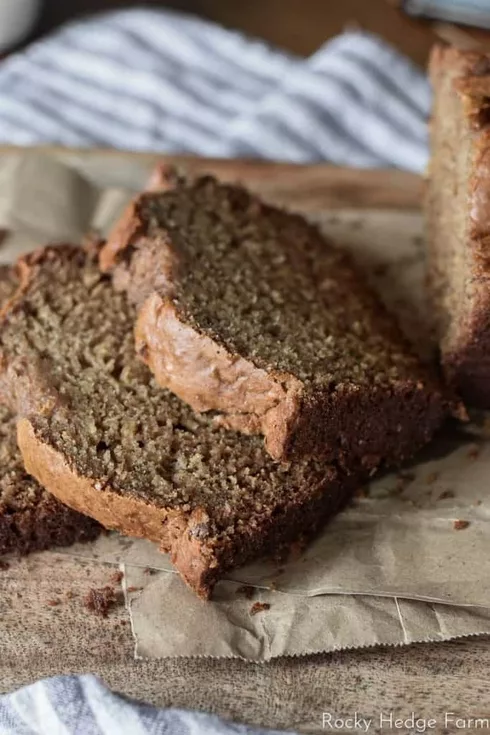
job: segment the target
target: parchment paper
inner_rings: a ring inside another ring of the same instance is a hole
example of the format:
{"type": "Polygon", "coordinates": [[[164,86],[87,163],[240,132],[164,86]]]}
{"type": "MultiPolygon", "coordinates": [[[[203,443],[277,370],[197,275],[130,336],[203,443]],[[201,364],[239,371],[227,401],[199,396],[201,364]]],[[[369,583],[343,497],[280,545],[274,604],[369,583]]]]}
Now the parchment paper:
{"type": "MultiPolygon", "coordinates": [[[[490,429],[483,415],[467,426],[452,424],[411,466],[376,479],[355,498],[351,506],[330,523],[320,537],[301,554],[281,565],[264,560],[233,572],[217,586],[214,602],[202,603],[184,586],[169,562],[151,543],[110,534],[91,544],[40,554],[48,576],[60,558],[87,558],[97,565],[118,567],[124,573],[123,586],[138,657],[191,656],[237,656],[264,661],[279,655],[294,655],[377,644],[396,644],[490,633],[490,538],[489,534],[490,500],[487,478],[490,467],[490,429]]],[[[3,232],[0,255],[2,263],[47,241],[78,241],[91,228],[105,232],[132,194],[128,189],[102,188],[54,160],[31,155],[11,157],[0,168],[0,228],[3,232]]],[[[336,210],[313,215],[327,232],[351,249],[364,266],[383,299],[397,312],[410,339],[426,358],[432,347],[423,297],[422,222],[418,212],[336,210]]],[[[130,185],[135,192],[144,184],[139,169],[130,185]]],[[[29,614],[37,614],[34,601],[29,614]]],[[[15,577],[15,561],[9,575],[15,577]]]]}

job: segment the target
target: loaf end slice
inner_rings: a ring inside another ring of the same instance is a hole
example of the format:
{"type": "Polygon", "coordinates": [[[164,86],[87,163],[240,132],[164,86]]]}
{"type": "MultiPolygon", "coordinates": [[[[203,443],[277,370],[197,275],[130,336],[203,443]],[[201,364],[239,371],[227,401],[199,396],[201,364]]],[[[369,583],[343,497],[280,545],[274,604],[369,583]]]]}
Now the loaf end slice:
{"type": "MultiPolygon", "coordinates": [[[[93,519],[75,512],[61,503],[26,472],[21,454],[16,442],[16,420],[11,410],[5,405],[0,405],[0,555],[11,553],[25,554],[58,546],[67,546],[77,541],[93,540],[100,533],[101,527],[93,519]]],[[[0,302],[5,308],[16,292],[19,284],[18,278],[14,268],[6,267],[0,268],[0,302]]]]}
{"type": "Polygon", "coordinates": [[[101,251],[101,268],[113,273],[115,288],[125,290],[139,309],[136,331],[136,350],[153,371],[159,384],[173,391],[197,411],[213,411],[221,424],[251,434],[263,434],[269,455],[278,460],[314,455],[352,467],[372,468],[402,462],[432,437],[448,409],[442,390],[412,354],[394,322],[365,283],[348,257],[301,217],[267,205],[240,187],[221,184],[209,176],[188,182],[165,169],[163,178],[154,177],[153,191],[142,194],[131,205],[101,251]]]}
{"type": "Polygon", "coordinates": [[[490,240],[490,55],[436,46],[431,55],[429,69],[434,92],[434,102],[430,128],[431,156],[426,194],[426,210],[430,293],[433,303],[442,362],[449,382],[467,402],[483,407],[490,407],[490,262],[488,253],[490,240]]]}
{"type": "Polygon", "coordinates": [[[205,598],[226,570],[260,555],[277,551],[303,535],[310,536],[348,499],[361,478],[313,459],[278,465],[266,454],[260,437],[242,435],[219,426],[207,414],[196,414],[179,398],[157,385],[149,369],[138,359],[134,349],[133,326],[136,312],[123,293],[114,292],[110,278],[101,274],[97,262],[77,248],[46,249],[24,260],[25,284],[21,295],[4,314],[0,338],[0,354],[4,380],[11,388],[19,416],[18,441],[28,471],[64,503],[125,534],[150,539],[166,550],[183,578],[198,595],[205,598]]]}

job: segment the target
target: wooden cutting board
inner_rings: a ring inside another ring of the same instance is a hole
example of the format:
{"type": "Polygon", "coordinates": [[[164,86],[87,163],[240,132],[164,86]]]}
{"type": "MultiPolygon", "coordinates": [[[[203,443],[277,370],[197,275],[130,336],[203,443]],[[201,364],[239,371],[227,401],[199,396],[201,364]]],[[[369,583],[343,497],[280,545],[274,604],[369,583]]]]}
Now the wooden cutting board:
{"type": "MultiPolygon", "coordinates": [[[[82,637],[88,653],[85,670],[99,675],[114,689],[155,704],[204,709],[235,720],[268,727],[295,729],[307,732],[322,732],[322,713],[328,711],[345,717],[357,713],[377,717],[383,712],[406,718],[413,711],[420,717],[435,718],[444,723],[444,712],[453,711],[464,717],[482,715],[488,711],[490,684],[490,641],[482,638],[439,644],[420,644],[407,647],[350,651],[292,659],[280,659],[268,664],[245,663],[239,660],[190,660],[134,661],[133,640],[123,611],[106,619],[92,618],[82,637]]],[[[240,180],[272,201],[309,211],[325,208],[366,208],[417,209],[421,204],[422,180],[413,175],[395,171],[360,171],[323,165],[301,166],[240,161],[220,161],[181,157],[172,158],[192,172],[213,172],[225,179],[240,180]]],[[[46,617],[33,623],[29,618],[29,595],[45,594],[47,602],[60,579],[46,579],[36,560],[22,561],[22,573],[18,577],[17,618],[23,618],[23,634],[33,639],[27,656],[19,657],[15,647],[0,647],[0,687],[4,692],[41,677],[75,672],[71,653],[81,641],[76,625],[66,625],[62,610],[46,605],[46,617]],[[64,640],[63,655],[52,642],[60,639],[60,631],[64,640]]],[[[43,148],[32,151],[51,154],[76,167],[87,176],[108,185],[127,185],[137,168],[141,186],[159,155],[96,151],[80,151],[43,148]]],[[[19,153],[19,149],[0,148],[0,161],[19,153]]],[[[373,722],[369,733],[378,731],[373,722]]],[[[7,615],[0,626],[9,624],[7,615]]],[[[100,587],[108,582],[101,578],[100,587]]]]}
{"type": "MultiPolygon", "coordinates": [[[[183,168],[190,174],[213,173],[224,180],[233,181],[239,180],[271,201],[306,211],[339,207],[368,208],[412,209],[420,207],[423,185],[422,179],[416,175],[396,170],[360,170],[332,166],[328,164],[306,165],[286,164],[244,160],[209,159],[186,156],[166,156],[165,160],[183,168]]],[[[162,155],[150,153],[124,153],[112,150],[66,149],[55,147],[40,147],[29,149],[34,154],[51,155],[77,169],[84,175],[103,186],[131,187],[136,175],[143,185],[156,162],[162,159],[162,155]]],[[[0,146],[0,160],[26,153],[26,148],[0,146]]]]}

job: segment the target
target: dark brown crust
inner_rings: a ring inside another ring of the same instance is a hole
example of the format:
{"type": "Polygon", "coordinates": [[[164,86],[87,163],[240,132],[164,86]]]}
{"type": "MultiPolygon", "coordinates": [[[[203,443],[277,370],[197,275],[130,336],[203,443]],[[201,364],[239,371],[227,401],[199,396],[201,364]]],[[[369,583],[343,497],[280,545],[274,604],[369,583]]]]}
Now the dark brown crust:
{"type": "Polygon", "coordinates": [[[118,494],[108,486],[102,489],[89,479],[78,475],[68,464],[64,456],[38,439],[30,421],[24,418],[18,422],[18,441],[27,470],[62,502],[76,510],[89,513],[107,528],[116,529],[127,535],[146,538],[160,544],[162,550],[170,553],[173,563],[187,584],[203,599],[209,598],[214,585],[228,568],[234,567],[262,554],[276,552],[283,546],[297,539],[303,534],[310,538],[328,517],[335,513],[350,497],[357,484],[355,477],[345,478],[342,483],[332,470],[318,488],[305,488],[306,499],[301,503],[291,502],[265,518],[259,526],[234,535],[232,542],[211,545],[200,537],[199,530],[206,521],[206,514],[198,509],[190,514],[158,507],[118,494]]]}
{"type": "MultiPolygon", "coordinates": [[[[467,240],[459,245],[468,265],[468,271],[465,289],[465,303],[458,304],[458,312],[447,313],[442,303],[443,291],[451,290],[452,285],[449,281],[441,285],[436,273],[435,262],[429,259],[429,281],[434,305],[438,316],[442,363],[449,382],[467,402],[483,407],[490,407],[490,290],[489,286],[490,270],[489,248],[490,242],[490,54],[436,46],[431,54],[429,70],[436,97],[448,74],[452,78],[455,98],[459,99],[459,114],[464,121],[464,135],[470,139],[471,169],[467,185],[467,240]]],[[[432,119],[432,127],[434,136],[440,120],[432,119]]],[[[432,213],[428,201],[428,216],[430,224],[432,213]]],[[[433,243],[429,242],[429,257],[435,255],[431,250],[433,243]]],[[[430,198],[432,182],[429,182],[428,193],[430,198]]],[[[454,142],[454,147],[461,145],[459,140],[454,142]]]]}
{"type": "Polygon", "coordinates": [[[63,505],[54,497],[44,491],[34,507],[12,512],[7,508],[0,505],[0,555],[11,553],[17,553],[22,555],[55,547],[69,546],[77,542],[84,542],[94,540],[101,532],[101,526],[90,517],[82,515],[63,505]]]}
{"type": "MultiPolygon", "coordinates": [[[[179,256],[169,239],[149,247],[145,234],[146,226],[136,200],[128,208],[101,251],[100,264],[104,272],[112,269],[115,287],[127,291],[131,300],[141,304],[135,331],[137,352],[154,373],[159,384],[173,392],[197,411],[215,410],[223,413],[216,419],[224,426],[247,433],[263,434],[268,453],[276,460],[288,461],[295,458],[321,454],[328,461],[336,461],[352,469],[356,462],[368,469],[402,462],[432,437],[447,412],[447,405],[440,388],[422,368],[413,360],[413,379],[394,381],[380,390],[348,384],[333,392],[317,392],[305,394],[304,386],[294,375],[259,368],[246,358],[232,353],[222,344],[199,332],[184,321],[172,298],[172,282],[179,276],[179,256]],[[157,271],[165,284],[164,295],[145,284],[145,277],[157,271]]],[[[373,314],[373,326],[394,349],[409,356],[409,350],[396,325],[358,275],[346,257],[339,271],[346,289],[362,295],[368,312],[373,314]]],[[[169,190],[177,180],[165,165],[156,170],[151,183],[152,191],[169,190]]]]}

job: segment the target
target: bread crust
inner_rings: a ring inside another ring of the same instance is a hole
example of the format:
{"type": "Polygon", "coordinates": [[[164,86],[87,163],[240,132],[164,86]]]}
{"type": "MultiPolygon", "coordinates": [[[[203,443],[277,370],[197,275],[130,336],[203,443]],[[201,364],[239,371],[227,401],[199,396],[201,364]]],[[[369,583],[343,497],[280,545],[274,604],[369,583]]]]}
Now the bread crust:
{"type": "MultiPolygon", "coordinates": [[[[483,407],[490,407],[490,262],[488,254],[490,243],[490,54],[438,46],[433,49],[429,63],[429,70],[436,96],[443,94],[443,85],[450,84],[463,134],[469,149],[469,174],[464,183],[467,209],[464,240],[458,244],[466,269],[464,291],[461,301],[450,309],[445,304],[453,285],[450,273],[442,281],[436,260],[444,255],[437,251],[433,233],[437,225],[434,221],[438,215],[433,211],[432,198],[436,182],[429,177],[427,212],[429,227],[429,280],[432,298],[438,319],[438,331],[442,363],[448,380],[467,402],[483,407]]],[[[431,125],[434,150],[439,129],[443,121],[433,117],[431,125]]],[[[452,141],[455,147],[460,147],[462,140],[452,141]]]]}

